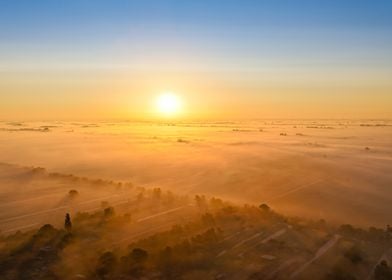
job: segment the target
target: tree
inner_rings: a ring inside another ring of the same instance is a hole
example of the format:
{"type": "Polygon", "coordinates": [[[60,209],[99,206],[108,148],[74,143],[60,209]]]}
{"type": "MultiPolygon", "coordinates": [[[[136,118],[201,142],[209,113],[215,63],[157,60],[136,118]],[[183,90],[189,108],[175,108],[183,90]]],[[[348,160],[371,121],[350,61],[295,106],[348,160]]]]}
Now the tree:
{"type": "Polygon", "coordinates": [[[66,213],[65,218],[64,228],[68,231],[71,231],[72,227],[72,225],[71,218],[69,213],[66,213]]]}
{"type": "Polygon", "coordinates": [[[72,199],[76,198],[79,194],[80,193],[76,190],[73,189],[68,192],[70,193],[68,193],[70,198],[72,199]]]}
{"type": "Polygon", "coordinates": [[[145,268],[145,264],[148,258],[148,252],[140,248],[136,248],[132,250],[132,251],[129,255],[128,259],[129,261],[130,273],[137,278],[142,276],[144,274],[145,268]]]}
{"type": "Polygon", "coordinates": [[[162,192],[160,188],[154,188],[153,191],[153,195],[154,199],[158,199],[157,200],[161,199],[162,192]]]}
{"type": "Polygon", "coordinates": [[[134,249],[133,249],[130,255],[131,259],[136,263],[140,264],[145,262],[147,260],[148,256],[148,252],[140,248],[136,248],[134,249]]]}
{"type": "Polygon", "coordinates": [[[37,233],[37,236],[52,236],[52,237],[56,235],[57,234],[57,230],[50,224],[46,224],[40,228],[37,233]]]}
{"type": "Polygon", "coordinates": [[[203,194],[202,196],[196,195],[195,198],[196,204],[201,211],[205,211],[207,207],[207,202],[205,197],[203,194]]]}
{"type": "Polygon", "coordinates": [[[266,204],[264,203],[260,205],[259,208],[264,211],[266,212],[270,211],[270,207],[266,204]]]}
{"type": "Polygon", "coordinates": [[[107,218],[114,216],[114,208],[112,207],[108,207],[104,209],[104,216],[107,218]]]}
{"type": "Polygon", "coordinates": [[[101,279],[109,279],[111,274],[114,272],[117,262],[116,256],[111,252],[106,252],[100,256],[96,271],[97,276],[101,279]]]}

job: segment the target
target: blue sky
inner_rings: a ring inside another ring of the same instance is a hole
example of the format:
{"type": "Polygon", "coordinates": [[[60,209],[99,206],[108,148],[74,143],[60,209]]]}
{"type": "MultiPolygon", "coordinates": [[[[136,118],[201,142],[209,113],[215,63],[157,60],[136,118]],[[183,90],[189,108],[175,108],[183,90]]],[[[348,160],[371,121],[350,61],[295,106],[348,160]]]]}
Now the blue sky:
{"type": "Polygon", "coordinates": [[[390,27],[392,21],[390,15],[392,5],[390,1],[340,0],[300,0],[296,1],[286,0],[265,1],[259,0],[244,0],[240,1],[226,0],[201,0],[197,1],[183,0],[172,1],[162,0],[115,0],[111,1],[103,0],[56,0],[20,1],[4,0],[1,4],[1,22],[8,28],[50,28],[53,24],[74,29],[82,24],[93,25],[97,23],[117,24],[148,23],[187,24],[203,28],[212,24],[222,25],[223,28],[234,21],[244,25],[260,24],[304,27],[309,25],[334,27],[356,27],[360,26],[375,27],[390,27]]]}
{"type": "Polygon", "coordinates": [[[352,32],[371,39],[374,33],[391,37],[392,23],[392,1],[337,0],[300,0],[296,1],[286,0],[263,1],[257,0],[250,1],[216,0],[201,0],[195,1],[179,0],[175,1],[155,0],[104,1],[100,0],[54,0],[21,1],[3,0],[0,4],[1,43],[9,41],[30,42],[43,39],[64,41],[74,38],[82,37],[101,41],[123,35],[128,35],[130,31],[135,31],[149,35],[161,34],[166,35],[178,34],[184,36],[196,35],[201,37],[206,34],[222,35],[234,42],[239,34],[254,35],[265,32],[269,33],[290,34],[295,31],[299,33],[316,32],[352,32]]]}
{"type": "Polygon", "coordinates": [[[258,53],[267,57],[278,55],[289,57],[295,54],[299,55],[319,52],[320,57],[343,59],[338,52],[353,51],[352,56],[357,52],[367,62],[373,54],[378,60],[376,52],[385,55],[389,54],[392,46],[392,1],[338,0],[299,0],[249,1],[218,0],[198,1],[132,0],[124,1],[80,0],[10,1],[5,0],[0,2],[0,46],[5,54],[25,51],[33,54],[41,49],[56,52],[72,51],[78,60],[78,53],[103,53],[112,51],[122,43],[129,44],[130,53],[138,45],[148,49],[192,48],[224,56],[243,52],[258,53]]]}
{"type": "MultiPolygon", "coordinates": [[[[388,78],[392,72],[392,1],[338,0],[193,0],[105,0],[46,0],[26,1],[2,0],[0,4],[0,70],[4,77],[0,79],[0,87],[15,95],[20,90],[20,79],[33,80],[42,72],[55,70],[62,71],[116,71],[151,72],[151,76],[181,71],[189,76],[196,72],[207,73],[207,78],[214,77],[219,82],[233,84],[233,88],[217,87],[221,91],[234,91],[240,87],[242,96],[252,97],[268,84],[283,86],[311,85],[319,88],[329,86],[341,87],[341,92],[347,92],[347,85],[357,88],[365,84],[369,92],[376,92],[376,88],[382,87],[379,103],[388,104],[392,98],[386,94],[392,86],[388,78]],[[27,70],[35,77],[24,76],[27,70]]],[[[56,79],[61,79],[60,75],[55,79],[49,76],[46,82],[41,81],[35,82],[37,88],[47,93],[56,79]]],[[[88,77],[85,83],[90,83],[96,77],[88,77]]],[[[277,99],[284,100],[289,94],[283,94],[277,99]]],[[[201,79],[205,77],[193,76],[192,80],[201,79]]],[[[172,79],[177,84],[182,83],[178,79],[172,79]]]]}

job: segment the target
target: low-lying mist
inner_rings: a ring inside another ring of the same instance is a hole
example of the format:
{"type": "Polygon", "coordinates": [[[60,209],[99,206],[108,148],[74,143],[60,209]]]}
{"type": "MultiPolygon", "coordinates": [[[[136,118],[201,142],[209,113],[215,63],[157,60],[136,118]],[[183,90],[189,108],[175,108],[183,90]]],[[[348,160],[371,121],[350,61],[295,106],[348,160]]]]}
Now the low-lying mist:
{"type": "MultiPolygon", "coordinates": [[[[361,121],[269,121],[206,123],[135,123],[131,122],[115,123],[102,122],[98,123],[0,123],[0,162],[21,166],[44,167],[47,171],[97,179],[113,180],[117,182],[130,182],[139,187],[158,187],[181,194],[207,194],[242,203],[267,203],[283,213],[314,218],[321,218],[334,222],[383,226],[389,222],[392,211],[392,126],[389,122],[361,121]]],[[[12,200],[19,196],[28,199],[30,192],[42,196],[54,185],[48,181],[38,181],[24,178],[22,173],[1,169],[1,201],[12,200]],[[40,186],[35,192],[33,186],[40,186]]],[[[23,205],[15,211],[22,212],[23,205]]],[[[73,189],[70,185],[63,189],[73,189]]],[[[104,192],[110,195],[110,190],[104,192]]]]}

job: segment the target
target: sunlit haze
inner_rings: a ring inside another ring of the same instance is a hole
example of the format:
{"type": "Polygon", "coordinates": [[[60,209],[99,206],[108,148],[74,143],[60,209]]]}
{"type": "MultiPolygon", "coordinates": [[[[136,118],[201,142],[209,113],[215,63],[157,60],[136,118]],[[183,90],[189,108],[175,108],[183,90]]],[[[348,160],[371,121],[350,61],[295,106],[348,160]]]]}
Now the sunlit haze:
{"type": "Polygon", "coordinates": [[[0,0],[0,280],[392,280],[392,0],[0,0]]]}

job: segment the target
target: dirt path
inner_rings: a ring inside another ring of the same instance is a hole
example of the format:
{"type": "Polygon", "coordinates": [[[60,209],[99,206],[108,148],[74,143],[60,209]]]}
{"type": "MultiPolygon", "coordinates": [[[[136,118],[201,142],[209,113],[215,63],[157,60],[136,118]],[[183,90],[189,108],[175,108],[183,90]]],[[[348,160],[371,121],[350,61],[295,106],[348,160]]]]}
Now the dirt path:
{"type": "MultiPolygon", "coordinates": [[[[123,243],[127,241],[130,241],[139,237],[150,233],[154,233],[160,230],[165,229],[171,226],[177,222],[177,220],[173,220],[175,221],[169,221],[163,224],[161,224],[143,231],[136,233],[133,234],[127,237],[117,241],[112,244],[113,245],[117,245],[123,243]]],[[[136,221],[136,223],[141,223],[145,221],[150,220],[154,218],[166,215],[172,213],[176,212],[187,207],[193,207],[190,205],[185,205],[183,206],[182,206],[171,209],[151,215],[141,218],[136,221]]]]}
{"type": "Polygon", "coordinates": [[[321,247],[319,248],[313,258],[311,259],[300,267],[290,275],[290,279],[297,277],[300,274],[305,270],[306,270],[308,266],[321,257],[331,248],[336,244],[341,237],[340,235],[336,234],[335,234],[333,238],[332,238],[326,243],[321,247]]]}
{"type": "Polygon", "coordinates": [[[155,214],[142,218],[138,219],[137,222],[140,222],[144,221],[157,217],[168,214],[174,212],[178,211],[179,210],[189,206],[190,205],[184,205],[186,206],[182,206],[171,209],[155,214]]]}
{"type": "MultiPolygon", "coordinates": [[[[260,233],[257,233],[248,238],[242,240],[237,243],[232,247],[231,248],[222,250],[217,256],[218,257],[220,257],[224,255],[229,251],[239,247],[250,241],[255,239],[259,237],[264,233],[262,232],[258,232],[260,233]]],[[[258,243],[256,244],[264,244],[270,240],[278,237],[284,234],[287,230],[288,229],[282,229],[268,236],[258,243]]],[[[241,232],[238,232],[229,237],[229,239],[234,236],[239,234],[241,232]]]]}
{"type": "Polygon", "coordinates": [[[261,241],[260,244],[264,244],[271,240],[280,236],[287,232],[287,229],[282,229],[272,234],[261,241]]]}
{"type": "Polygon", "coordinates": [[[219,257],[220,257],[224,255],[229,251],[231,250],[239,247],[247,242],[248,242],[259,237],[264,233],[262,232],[258,232],[260,233],[257,233],[248,238],[242,240],[237,243],[232,247],[228,249],[223,250],[216,256],[219,257]]]}
{"type": "Polygon", "coordinates": [[[303,189],[310,187],[319,183],[323,181],[324,180],[319,179],[312,182],[305,184],[299,186],[285,192],[281,194],[275,196],[267,200],[267,204],[268,203],[275,200],[280,199],[286,196],[296,192],[303,189]]]}
{"type": "Polygon", "coordinates": [[[291,258],[282,263],[282,264],[266,276],[265,280],[270,280],[275,278],[280,272],[289,267],[297,262],[301,260],[301,258],[300,258],[296,256],[296,257],[291,258]]]}

